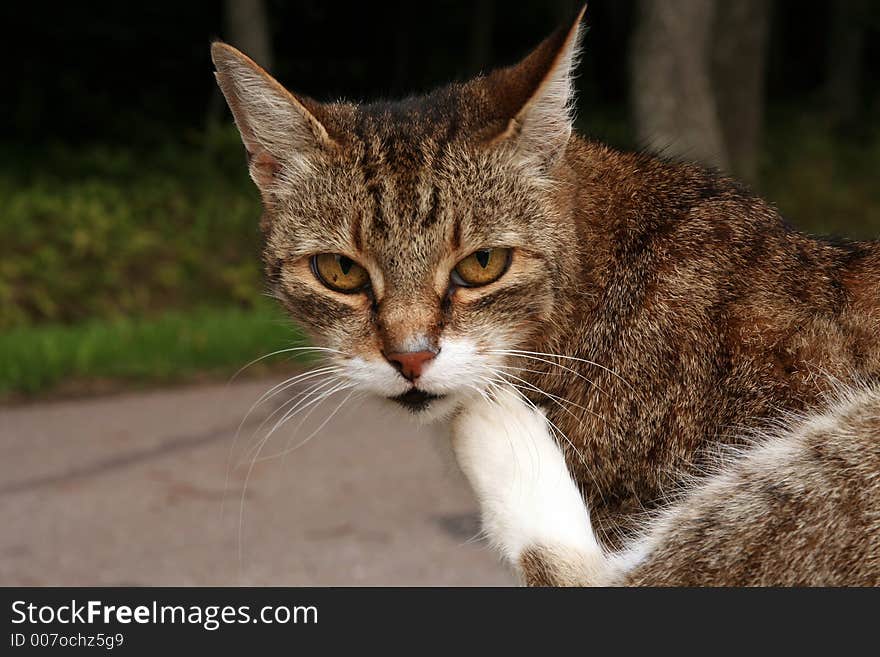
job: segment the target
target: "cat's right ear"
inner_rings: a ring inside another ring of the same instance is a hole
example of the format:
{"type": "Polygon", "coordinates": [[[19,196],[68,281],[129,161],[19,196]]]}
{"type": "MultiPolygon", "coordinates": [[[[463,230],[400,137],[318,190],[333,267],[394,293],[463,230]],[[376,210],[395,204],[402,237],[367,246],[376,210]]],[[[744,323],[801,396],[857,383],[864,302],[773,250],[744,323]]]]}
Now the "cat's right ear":
{"type": "Polygon", "coordinates": [[[498,111],[506,120],[503,129],[490,140],[489,144],[509,146],[521,161],[537,164],[542,171],[549,169],[564,151],[573,129],[574,81],[574,70],[577,66],[582,22],[586,9],[584,5],[570,24],[558,30],[545,40],[517,65],[497,70],[485,78],[483,82],[498,111]]]}
{"type": "Polygon", "coordinates": [[[226,43],[214,42],[211,48],[212,59],[216,68],[215,76],[231,110],[248,155],[250,175],[263,194],[271,194],[277,186],[295,180],[300,172],[308,168],[319,150],[332,148],[335,144],[323,125],[305,105],[247,56],[226,43]]]}

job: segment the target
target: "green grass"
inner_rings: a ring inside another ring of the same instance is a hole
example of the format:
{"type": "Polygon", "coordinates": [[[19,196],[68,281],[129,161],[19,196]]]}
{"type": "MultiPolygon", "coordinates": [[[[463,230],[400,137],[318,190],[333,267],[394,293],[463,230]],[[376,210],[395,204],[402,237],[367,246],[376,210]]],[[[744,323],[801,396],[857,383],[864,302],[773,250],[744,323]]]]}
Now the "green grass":
{"type": "MultiPolygon", "coordinates": [[[[206,373],[218,377],[230,376],[250,361],[275,350],[305,344],[304,338],[279,311],[267,304],[260,304],[254,309],[204,309],[188,312],[170,312],[152,319],[125,319],[110,321],[93,321],[71,326],[47,325],[16,329],[0,333],[0,398],[29,396],[61,387],[66,390],[86,389],[97,382],[111,382],[115,385],[171,382],[206,373]]],[[[262,361],[248,370],[259,371],[267,366],[292,361],[289,353],[262,361]]]]}

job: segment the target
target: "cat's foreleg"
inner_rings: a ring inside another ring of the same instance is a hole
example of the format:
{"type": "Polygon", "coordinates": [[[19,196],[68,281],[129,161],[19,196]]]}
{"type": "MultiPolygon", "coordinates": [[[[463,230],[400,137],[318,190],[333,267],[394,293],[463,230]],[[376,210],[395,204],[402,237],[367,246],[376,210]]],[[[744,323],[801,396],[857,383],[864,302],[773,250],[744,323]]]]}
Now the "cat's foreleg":
{"type": "Polygon", "coordinates": [[[618,576],[613,560],[606,558],[593,533],[588,512],[579,489],[569,473],[562,453],[543,415],[514,394],[504,391],[492,398],[475,400],[460,411],[453,423],[453,446],[459,465],[471,484],[481,507],[483,529],[490,541],[514,567],[524,583],[530,586],[584,586],[609,584],[618,576]]]}

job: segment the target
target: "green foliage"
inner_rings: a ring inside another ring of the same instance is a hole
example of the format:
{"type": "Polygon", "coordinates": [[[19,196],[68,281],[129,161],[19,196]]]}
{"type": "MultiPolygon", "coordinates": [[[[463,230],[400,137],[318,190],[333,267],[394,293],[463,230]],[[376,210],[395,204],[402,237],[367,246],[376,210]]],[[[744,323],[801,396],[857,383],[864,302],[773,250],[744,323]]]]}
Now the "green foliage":
{"type": "Polygon", "coordinates": [[[880,167],[880,132],[875,123],[867,123],[857,132],[848,132],[819,115],[805,115],[794,108],[776,108],[769,118],[765,151],[762,163],[760,192],[778,207],[783,216],[797,227],[815,234],[827,234],[864,239],[880,239],[880,189],[877,172],[880,167]]]}
{"type": "MultiPolygon", "coordinates": [[[[49,325],[15,329],[0,333],[0,399],[14,393],[29,395],[66,384],[69,389],[85,381],[167,382],[202,373],[230,376],[251,361],[276,350],[305,344],[302,336],[272,303],[262,302],[254,309],[201,309],[184,313],[170,312],[151,319],[94,320],[73,326],[49,325]]],[[[248,370],[257,371],[269,364],[303,359],[303,355],[295,352],[265,359],[248,370]]]]}
{"type": "Polygon", "coordinates": [[[258,196],[248,181],[237,136],[232,129],[223,129],[176,146],[167,146],[148,154],[130,150],[95,147],[80,152],[70,148],[54,148],[29,160],[10,155],[0,167],[0,330],[48,321],[70,323],[93,318],[116,318],[200,305],[253,305],[262,286],[259,271],[258,196]]]}

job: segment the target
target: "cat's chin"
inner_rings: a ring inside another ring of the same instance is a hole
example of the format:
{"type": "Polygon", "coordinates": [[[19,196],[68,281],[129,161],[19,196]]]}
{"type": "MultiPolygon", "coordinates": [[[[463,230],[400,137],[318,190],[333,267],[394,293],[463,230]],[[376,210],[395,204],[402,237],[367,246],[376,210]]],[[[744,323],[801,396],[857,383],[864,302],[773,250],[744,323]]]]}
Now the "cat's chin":
{"type": "Polygon", "coordinates": [[[431,393],[416,388],[412,388],[406,392],[391,399],[413,413],[419,413],[427,409],[434,401],[443,399],[446,395],[439,395],[431,393]]]}
{"type": "Polygon", "coordinates": [[[405,393],[394,397],[386,397],[385,399],[414,419],[421,423],[431,423],[448,419],[461,404],[461,400],[457,394],[435,394],[413,388],[405,393]]]}

